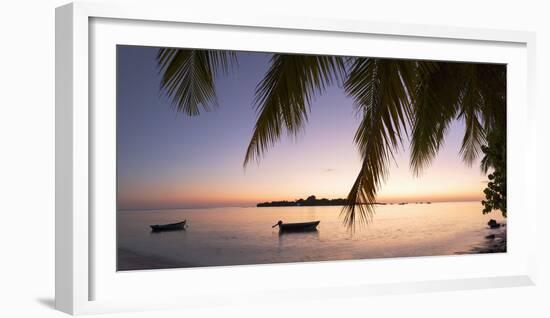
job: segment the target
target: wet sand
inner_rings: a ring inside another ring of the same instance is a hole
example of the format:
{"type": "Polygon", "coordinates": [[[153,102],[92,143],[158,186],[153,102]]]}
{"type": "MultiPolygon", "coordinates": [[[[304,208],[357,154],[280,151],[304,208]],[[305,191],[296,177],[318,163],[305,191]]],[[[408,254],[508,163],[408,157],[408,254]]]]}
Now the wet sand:
{"type": "MultiPolygon", "coordinates": [[[[172,260],[166,257],[160,256],[153,253],[147,255],[124,248],[118,248],[117,262],[117,270],[120,271],[136,270],[155,269],[184,268],[193,267],[200,267],[200,264],[184,263],[177,260],[172,260]]],[[[484,241],[479,245],[474,247],[467,251],[456,252],[457,255],[474,254],[499,253],[505,253],[507,250],[507,237],[506,224],[503,224],[503,226],[497,230],[491,230],[492,234],[486,235],[484,241]]]]}
{"type": "Polygon", "coordinates": [[[189,267],[196,267],[196,264],[184,263],[177,261],[164,257],[152,254],[148,255],[141,254],[131,250],[123,248],[117,248],[117,271],[137,270],[152,269],[182,268],[189,267]]]}
{"type": "Polygon", "coordinates": [[[471,250],[457,253],[458,254],[475,254],[498,253],[507,253],[507,235],[506,224],[503,224],[500,228],[493,233],[486,236],[483,244],[473,247],[471,250]]]}

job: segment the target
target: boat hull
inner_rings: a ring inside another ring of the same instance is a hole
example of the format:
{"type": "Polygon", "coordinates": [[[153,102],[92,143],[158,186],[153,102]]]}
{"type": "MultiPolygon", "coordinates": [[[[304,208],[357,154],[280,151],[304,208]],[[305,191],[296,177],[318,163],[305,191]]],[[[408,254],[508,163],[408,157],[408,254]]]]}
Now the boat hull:
{"type": "Polygon", "coordinates": [[[284,223],[279,225],[279,231],[282,232],[303,232],[316,231],[320,221],[314,221],[314,222],[292,223],[284,223]]]}
{"type": "Polygon", "coordinates": [[[184,222],[170,223],[172,224],[154,225],[150,225],[151,229],[153,232],[172,231],[184,230],[185,228],[186,221],[182,221],[184,222]]]}

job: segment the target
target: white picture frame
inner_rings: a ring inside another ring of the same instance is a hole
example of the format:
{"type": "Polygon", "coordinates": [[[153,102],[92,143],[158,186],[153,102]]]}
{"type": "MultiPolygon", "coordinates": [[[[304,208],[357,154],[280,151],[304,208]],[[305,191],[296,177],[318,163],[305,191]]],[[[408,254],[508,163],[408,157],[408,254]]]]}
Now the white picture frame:
{"type": "Polygon", "coordinates": [[[530,184],[536,184],[536,166],[529,161],[535,154],[534,88],[535,74],[535,33],[341,20],[296,18],[278,15],[263,16],[214,14],[190,9],[188,5],[159,6],[142,4],[129,6],[112,2],[108,4],[76,3],[56,8],[56,309],[72,314],[79,314],[252,302],[275,302],[427,291],[523,286],[535,283],[536,253],[534,249],[536,211],[534,194],[524,190],[530,184]],[[507,63],[509,67],[509,138],[509,232],[508,252],[504,254],[451,256],[313,263],[235,266],[211,268],[165,270],[117,273],[114,265],[114,214],[109,218],[115,187],[113,181],[114,111],[112,104],[114,99],[113,54],[116,44],[161,46],[194,45],[206,48],[216,48],[337,54],[492,62],[507,63]],[[298,284],[273,283],[271,277],[283,276],[298,279],[298,284]],[[184,280],[189,288],[177,290],[166,285],[173,280],[184,280]],[[180,34],[184,27],[188,42],[174,42],[174,34],[180,34]],[[395,51],[407,42],[407,53],[395,51]],[[100,237],[94,234],[100,230],[110,234],[100,237]],[[368,50],[358,42],[373,44],[368,50]],[[96,125],[107,128],[99,131],[96,125]],[[334,44],[326,47],[327,40],[334,44]]]}

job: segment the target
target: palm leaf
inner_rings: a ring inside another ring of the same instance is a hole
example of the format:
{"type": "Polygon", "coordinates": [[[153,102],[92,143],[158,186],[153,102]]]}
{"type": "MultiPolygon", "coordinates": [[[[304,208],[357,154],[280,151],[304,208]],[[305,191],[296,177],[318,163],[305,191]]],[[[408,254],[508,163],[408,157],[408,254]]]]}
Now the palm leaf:
{"type": "Polygon", "coordinates": [[[485,108],[485,97],[480,89],[480,85],[478,75],[478,69],[484,66],[479,66],[471,64],[464,64],[462,67],[461,77],[464,84],[462,89],[459,103],[460,107],[459,119],[463,119],[465,124],[465,131],[460,151],[462,158],[467,164],[471,165],[478,156],[481,151],[481,145],[486,142],[486,133],[484,129],[483,116],[482,110],[485,108]]]}
{"type": "Polygon", "coordinates": [[[461,93],[462,79],[456,76],[459,65],[455,63],[425,62],[419,62],[417,70],[417,77],[416,86],[412,97],[414,113],[414,120],[411,137],[410,166],[414,174],[419,175],[425,166],[427,166],[434,158],[444,143],[444,138],[452,121],[456,118],[457,110],[460,100],[461,93]]]}
{"type": "Polygon", "coordinates": [[[344,217],[344,222],[348,227],[353,229],[356,224],[367,224],[372,220],[377,190],[385,179],[388,171],[388,164],[394,156],[394,151],[402,144],[411,120],[410,95],[409,91],[412,87],[415,66],[413,62],[405,61],[368,58],[357,58],[354,62],[344,86],[348,94],[354,98],[356,106],[363,116],[355,136],[355,141],[361,154],[363,161],[360,171],[348,195],[348,205],[343,208],[341,213],[344,217]]]}
{"type": "Polygon", "coordinates": [[[255,97],[256,110],[258,114],[254,130],[244,160],[245,167],[252,160],[258,160],[269,147],[273,146],[285,131],[290,135],[296,136],[307,120],[310,109],[310,105],[315,95],[324,92],[326,87],[342,79],[345,71],[344,62],[342,57],[284,54],[274,54],[271,60],[271,64],[265,76],[256,88],[255,97]]]}
{"type": "Polygon", "coordinates": [[[208,111],[213,107],[217,106],[215,83],[216,76],[220,73],[226,73],[236,61],[236,52],[226,51],[183,49],[163,48],[158,51],[157,58],[158,65],[162,74],[161,89],[170,97],[175,108],[179,112],[183,112],[190,116],[195,116],[200,114],[201,110],[208,111]]]}
{"type": "MultiPolygon", "coordinates": [[[[342,209],[345,224],[352,228],[358,224],[367,224],[372,220],[377,191],[387,177],[388,167],[396,152],[410,133],[411,143],[410,167],[417,175],[434,158],[441,147],[451,122],[457,118],[465,121],[465,132],[460,151],[463,160],[471,164],[478,156],[482,145],[486,142],[486,136],[492,131],[503,131],[506,127],[506,67],[502,65],[394,60],[370,58],[350,58],[323,56],[273,54],[267,73],[256,88],[254,104],[257,114],[257,119],[244,161],[245,167],[251,160],[259,160],[269,148],[275,144],[284,133],[296,137],[307,122],[311,104],[316,95],[323,93],[329,85],[343,81],[346,93],[353,98],[361,120],[354,139],[362,158],[361,168],[348,195],[349,204],[342,209]]],[[[159,49],[157,60],[162,75],[161,88],[171,99],[175,109],[190,116],[195,116],[216,106],[215,81],[217,75],[226,73],[236,62],[236,53],[227,51],[174,49],[159,49]]],[[[492,164],[490,158],[484,157],[481,163],[482,169],[488,169],[492,164]]]]}
{"type": "MultiPolygon", "coordinates": [[[[505,68],[501,65],[441,62],[436,62],[437,67],[432,71],[425,72],[419,71],[419,78],[413,99],[415,119],[411,141],[411,168],[416,175],[433,159],[443,144],[447,130],[453,120],[462,119],[465,124],[465,130],[460,152],[461,157],[467,164],[471,164],[479,155],[481,151],[481,145],[485,143],[487,131],[494,129],[506,129],[506,75],[505,68]]],[[[482,169],[485,164],[482,161],[482,169]]]]}
{"type": "Polygon", "coordinates": [[[506,126],[506,109],[507,83],[506,78],[507,70],[505,65],[493,64],[485,64],[476,66],[476,71],[478,79],[477,83],[484,100],[484,106],[482,110],[486,131],[497,130],[505,130],[506,126]]]}

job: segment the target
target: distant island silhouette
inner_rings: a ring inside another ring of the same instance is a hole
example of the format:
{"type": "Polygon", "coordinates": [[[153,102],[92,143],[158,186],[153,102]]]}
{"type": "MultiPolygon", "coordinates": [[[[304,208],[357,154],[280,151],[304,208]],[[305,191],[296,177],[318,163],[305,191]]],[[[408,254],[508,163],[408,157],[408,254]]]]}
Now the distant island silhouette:
{"type": "MultiPolygon", "coordinates": [[[[311,195],[305,199],[300,199],[293,201],[273,201],[269,202],[257,203],[256,207],[277,207],[300,206],[344,206],[348,204],[348,200],[343,198],[333,199],[321,198],[323,199],[317,199],[315,195],[311,195]]],[[[377,202],[371,204],[376,205],[392,205],[394,204],[399,205],[403,205],[411,203],[414,204],[432,204],[428,201],[426,202],[403,202],[393,203],[377,202]]]]}
{"type": "MultiPolygon", "coordinates": [[[[343,198],[333,199],[321,198],[323,199],[317,199],[313,194],[305,199],[300,199],[293,201],[277,201],[258,203],[256,207],[276,207],[299,206],[344,206],[348,204],[348,200],[343,198]]],[[[377,202],[373,204],[385,205],[388,203],[381,203],[377,202]]]]}

